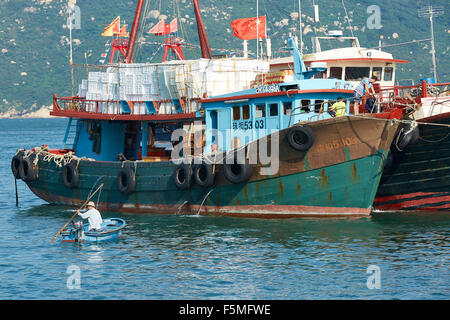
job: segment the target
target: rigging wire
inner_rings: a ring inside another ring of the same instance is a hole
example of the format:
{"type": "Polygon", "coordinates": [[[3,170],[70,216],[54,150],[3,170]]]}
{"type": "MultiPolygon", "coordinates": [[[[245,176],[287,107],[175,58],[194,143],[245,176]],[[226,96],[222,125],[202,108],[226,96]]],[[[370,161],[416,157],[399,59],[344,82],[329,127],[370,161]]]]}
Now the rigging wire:
{"type": "Polygon", "coordinates": [[[342,4],[344,8],[347,21],[349,25],[352,36],[353,37],[354,37],[353,28],[350,21],[347,11],[344,1],[345,0],[342,0],[342,4]]]}

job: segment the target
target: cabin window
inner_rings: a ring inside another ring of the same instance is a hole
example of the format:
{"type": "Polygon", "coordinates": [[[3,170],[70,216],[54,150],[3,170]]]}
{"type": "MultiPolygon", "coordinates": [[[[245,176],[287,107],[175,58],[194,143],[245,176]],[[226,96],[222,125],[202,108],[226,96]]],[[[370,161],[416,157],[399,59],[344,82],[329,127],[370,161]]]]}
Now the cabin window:
{"type": "Polygon", "coordinates": [[[369,77],[370,71],[370,67],[347,67],[346,69],[345,76],[345,80],[350,81],[359,81],[366,77],[369,77]]]}
{"type": "Polygon", "coordinates": [[[321,113],[323,112],[324,104],[324,100],[315,100],[314,108],[314,112],[317,113],[321,113]]]}
{"type": "Polygon", "coordinates": [[[269,107],[269,114],[271,117],[274,116],[278,116],[278,104],[270,104],[269,107]]]}
{"type": "Polygon", "coordinates": [[[242,108],[243,120],[246,120],[250,118],[250,109],[249,105],[244,105],[242,108]]]}
{"type": "Polygon", "coordinates": [[[310,112],[310,107],[311,101],[309,100],[301,100],[301,111],[304,112],[310,112]]]}
{"type": "Polygon", "coordinates": [[[342,79],[342,67],[330,67],[330,74],[329,78],[338,79],[342,79]]]}
{"type": "Polygon", "coordinates": [[[292,112],[292,102],[284,102],[283,105],[284,115],[290,115],[292,112]]]}
{"type": "Polygon", "coordinates": [[[257,118],[264,118],[266,116],[265,105],[263,104],[261,105],[256,105],[256,109],[255,116],[257,118]]]}
{"type": "Polygon", "coordinates": [[[240,106],[234,106],[233,109],[233,120],[240,120],[241,116],[240,118],[240,106]]]}
{"type": "Polygon", "coordinates": [[[373,67],[372,70],[372,76],[376,76],[378,80],[381,80],[382,76],[382,67],[373,67]]]}
{"type": "Polygon", "coordinates": [[[384,73],[384,81],[392,81],[393,77],[393,68],[391,67],[386,67],[384,73]]]}
{"type": "Polygon", "coordinates": [[[321,71],[323,72],[316,73],[313,78],[316,79],[325,79],[326,77],[326,71],[321,71]]]}

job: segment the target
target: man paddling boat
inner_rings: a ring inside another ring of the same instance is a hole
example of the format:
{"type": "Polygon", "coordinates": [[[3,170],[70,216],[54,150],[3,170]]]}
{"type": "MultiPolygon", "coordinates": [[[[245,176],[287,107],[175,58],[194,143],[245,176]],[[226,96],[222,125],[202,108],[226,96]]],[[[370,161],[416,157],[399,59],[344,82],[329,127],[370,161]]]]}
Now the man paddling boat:
{"type": "Polygon", "coordinates": [[[88,219],[89,225],[89,229],[88,231],[101,229],[101,226],[103,222],[100,212],[95,208],[95,204],[93,201],[89,201],[87,205],[88,209],[89,210],[83,213],[80,212],[80,209],[77,210],[77,212],[80,217],[84,219],[88,219]]]}

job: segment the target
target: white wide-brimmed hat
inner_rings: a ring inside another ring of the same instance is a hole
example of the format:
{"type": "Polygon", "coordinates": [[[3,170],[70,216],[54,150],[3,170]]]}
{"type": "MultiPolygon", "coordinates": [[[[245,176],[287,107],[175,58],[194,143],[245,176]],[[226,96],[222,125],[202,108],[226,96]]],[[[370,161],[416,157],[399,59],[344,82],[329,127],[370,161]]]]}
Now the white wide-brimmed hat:
{"type": "Polygon", "coordinates": [[[95,203],[93,201],[89,201],[87,205],[87,206],[91,206],[95,208],[95,203]]]}

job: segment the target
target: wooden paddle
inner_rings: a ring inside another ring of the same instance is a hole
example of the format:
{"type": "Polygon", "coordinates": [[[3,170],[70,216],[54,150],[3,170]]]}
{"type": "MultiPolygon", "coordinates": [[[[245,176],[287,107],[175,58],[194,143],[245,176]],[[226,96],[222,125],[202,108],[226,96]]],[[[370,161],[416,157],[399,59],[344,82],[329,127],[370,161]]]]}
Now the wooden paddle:
{"type": "Polygon", "coordinates": [[[64,229],[76,216],[79,212],[90,200],[103,186],[105,184],[101,184],[97,190],[88,198],[85,202],[75,213],[70,219],[58,232],[53,238],[50,242],[51,244],[56,238],[64,229]]]}

